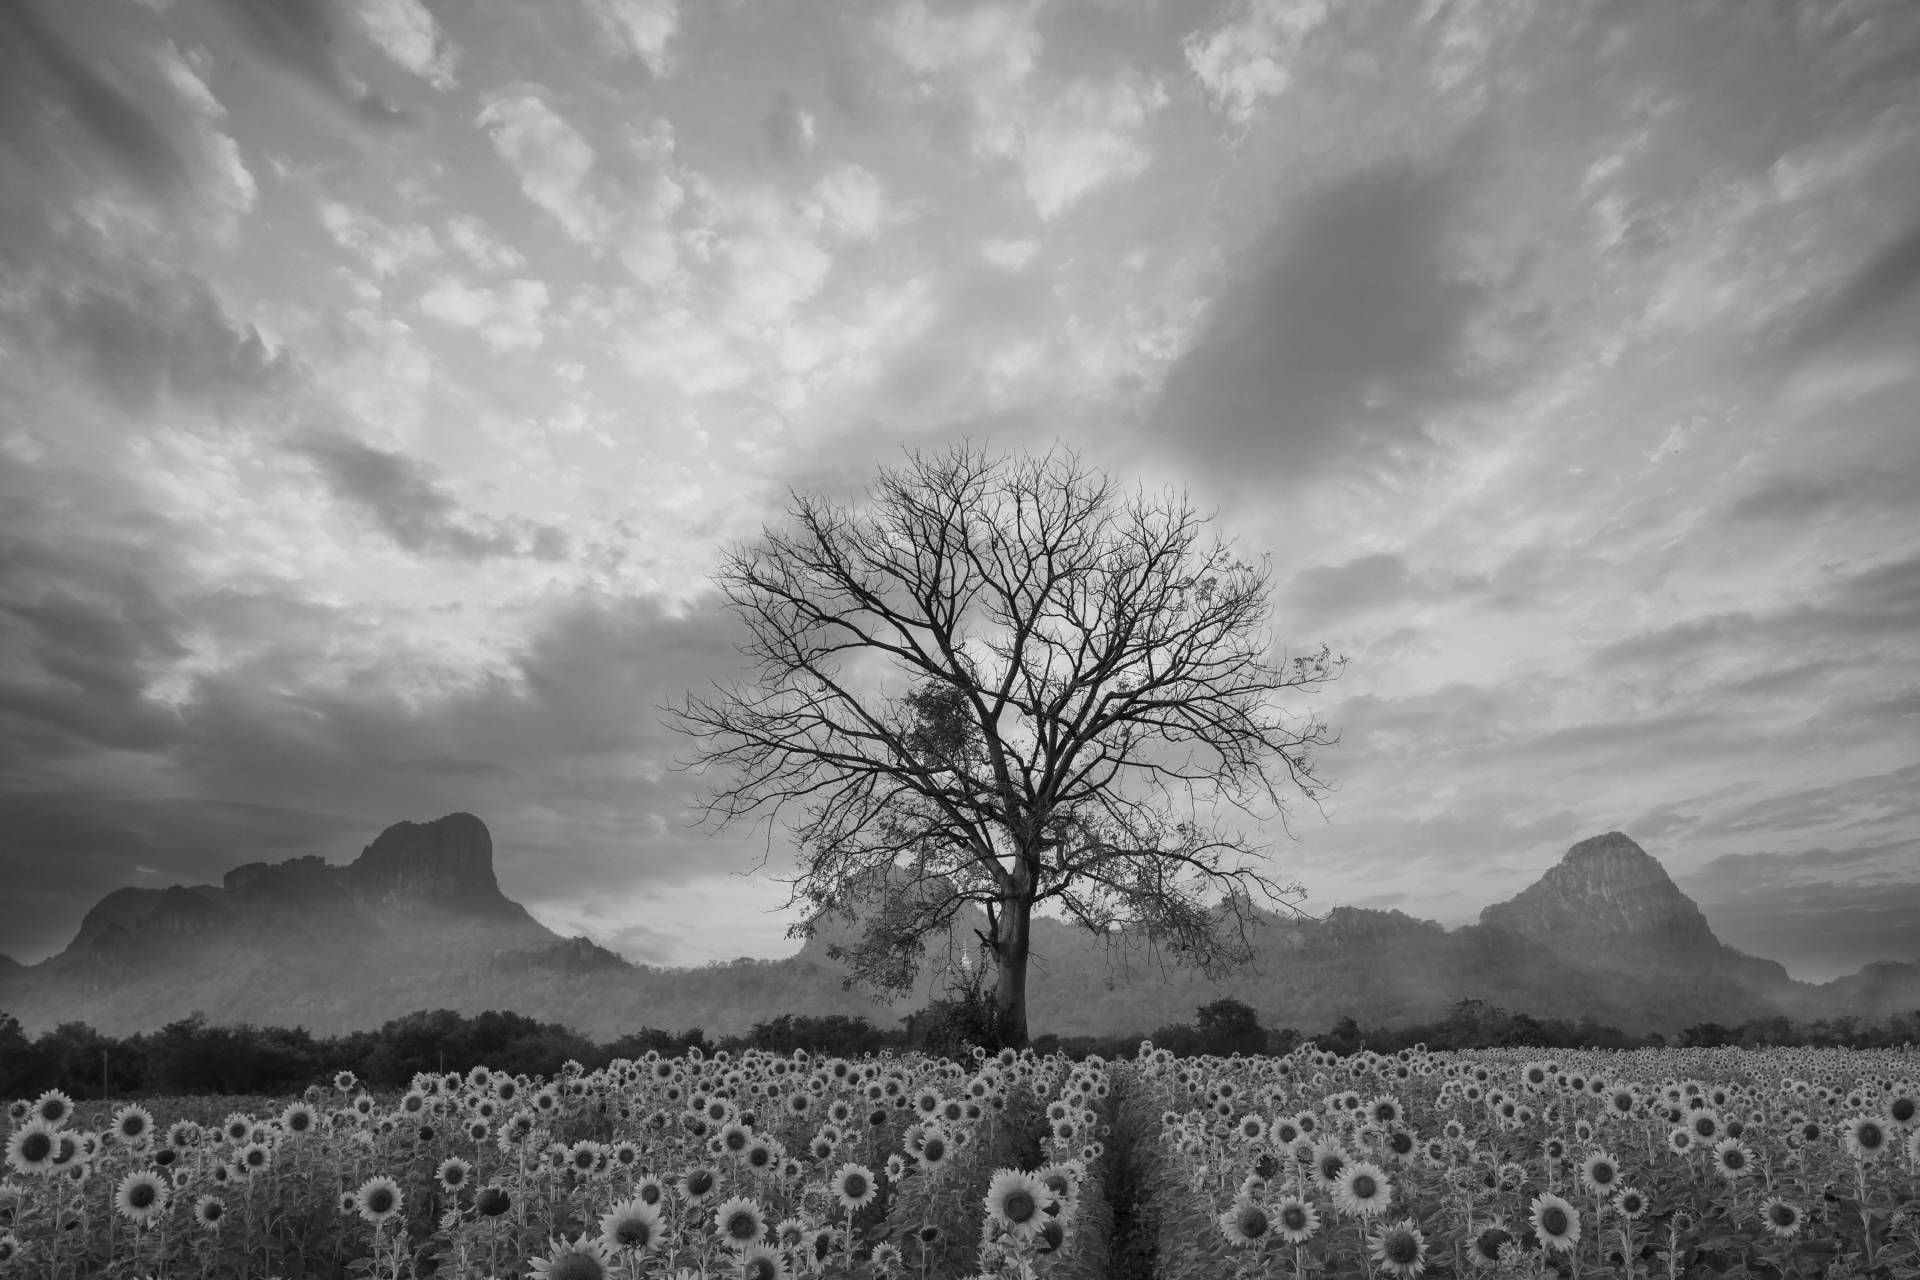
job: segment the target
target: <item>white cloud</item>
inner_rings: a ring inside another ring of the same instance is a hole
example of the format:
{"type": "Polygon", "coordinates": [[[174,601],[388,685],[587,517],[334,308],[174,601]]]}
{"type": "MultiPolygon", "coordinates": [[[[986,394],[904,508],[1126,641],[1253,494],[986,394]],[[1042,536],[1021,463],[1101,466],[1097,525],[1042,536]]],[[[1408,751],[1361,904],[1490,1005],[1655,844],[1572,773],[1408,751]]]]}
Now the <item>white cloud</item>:
{"type": "Polygon", "coordinates": [[[985,127],[975,144],[985,153],[1013,159],[1023,171],[1027,194],[1042,217],[1052,220],[1093,189],[1115,179],[1135,176],[1145,170],[1151,157],[1137,135],[1169,98],[1162,86],[1131,75],[1106,83],[1078,79],[1018,116],[985,127]]]}
{"type": "Polygon", "coordinates": [[[585,0],[588,10],[596,20],[609,46],[621,56],[639,56],[655,76],[666,76],[672,69],[667,47],[679,29],[679,12],[676,0],[585,0]]]}
{"type": "Polygon", "coordinates": [[[550,299],[546,285],[539,280],[516,278],[495,289],[475,288],[454,277],[443,277],[419,300],[422,312],[452,326],[477,331],[495,352],[530,350],[541,346],[544,340],[544,317],[550,299]]]}
{"type": "Polygon", "coordinates": [[[621,184],[621,191],[614,203],[627,215],[618,235],[620,260],[633,276],[649,286],[661,287],[673,280],[680,270],[680,250],[672,228],[672,219],[686,201],[686,188],[675,170],[675,134],[670,120],[656,118],[630,129],[625,144],[634,165],[621,184]]]}
{"type": "Polygon", "coordinates": [[[577,130],[549,106],[537,86],[523,86],[491,96],[476,121],[487,130],[498,153],[518,175],[524,194],[556,219],[572,238],[584,244],[601,246],[611,227],[614,218],[589,187],[597,159],[595,150],[577,130]]]}
{"type": "MultiPolygon", "coordinates": [[[[192,135],[188,153],[202,196],[216,215],[216,230],[227,235],[257,203],[259,186],[244,162],[237,141],[219,126],[228,114],[196,68],[174,43],[169,40],[153,54],[165,79],[191,117],[192,135]]],[[[204,54],[200,60],[204,70],[204,54]]]]}
{"type": "Polygon", "coordinates": [[[828,233],[850,241],[872,240],[896,215],[880,178],[858,164],[844,164],[824,175],[814,187],[809,213],[828,233]]]}
{"type": "Polygon", "coordinates": [[[1014,161],[1022,170],[1028,196],[1046,218],[1057,216],[1085,193],[1114,178],[1140,173],[1149,157],[1135,135],[1168,99],[1163,87],[1129,72],[1107,82],[1078,77],[1057,88],[1038,84],[1034,75],[1043,43],[1036,26],[1039,4],[987,5],[956,14],[934,14],[924,2],[903,6],[879,27],[879,35],[922,92],[955,92],[970,109],[975,154],[1014,161]]]}
{"type": "Polygon", "coordinates": [[[956,72],[978,96],[1018,90],[1036,65],[1042,43],[1034,23],[1040,7],[1037,3],[985,5],[949,15],[936,15],[923,0],[901,5],[880,28],[881,38],[909,70],[923,77],[956,72]]]}
{"type": "Polygon", "coordinates": [[[363,210],[358,210],[334,201],[326,201],[319,206],[322,224],[337,243],[359,255],[376,277],[383,279],[437,255],[440,248],[431,230],[419,224],[393,228],[363,210]]]}
{"type": "Polygon", "coordinates": [[[525,266],[525,258],[518,250],[498,240],[478,217],[462,215],[451,219],[447,225],[447,237],[450,243],[470,260],[473,265],[484,270],[513,271],[525,266]]]}
{"type": "Polygon", "coordinates": [[[724,196],[725,219],[718,230],[714,256],[729,271],[730,295],[725,313],[729,325],[744,332],[758,331],[783,322],[795,306],[816,294],[832,265],[832,257],[816,240],[810,227],[771,186],[742,189],[724,196]]]}
{"type": "Polygon", "coordinates": [[[1033,239],[1005,239],[995,238],[983,242],[980,247],[981,256],[991,264],[1003,270],[1014,271],[1022,270],[1034,260],[1042,248],[1040,241],[1033,239]]]}
{"type": "Polygon", "coordinates": [[[1326,0],[1250,0],[1240,16],[1209,32],[1193,31],[1182,43],[1188,64],[1218,108],[1237,124],[1246,125],[1258,114],[1262,100],[1284,93],[1293,82],[1292,67],[1307,39],[1326,22],[1329,12],[1326,0]]]}
{"type": "Polygon", "coordinates": [[[457,52],[447,41],[432,13],[421,0],[358,0],[354,14],[367,37],[396,63],[442,90],[453,88],[457,52]]]}

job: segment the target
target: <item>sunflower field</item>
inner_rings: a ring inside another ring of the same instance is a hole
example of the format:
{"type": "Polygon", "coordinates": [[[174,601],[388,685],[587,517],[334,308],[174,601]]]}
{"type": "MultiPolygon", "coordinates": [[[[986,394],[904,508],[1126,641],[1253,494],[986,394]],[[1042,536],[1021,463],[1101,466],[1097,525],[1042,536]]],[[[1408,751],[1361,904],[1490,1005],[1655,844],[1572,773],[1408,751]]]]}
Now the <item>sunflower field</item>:
{"type": "Polygon", "coordinates": [[[548,1280],[1055,1277],[1065,1280],[1240,1277],[1607,1276],[1920,1277],[1920,1127],[1910,1053],[1838,1050],[1570,1052],[1548,1061],[1518,1050],[1338,1056],[1307,1046],[1284,1057],[1178,1058],[1144,1043],[1136,1057],[1113,1061],[1007,1051],[959,1062],[916,1054],[852,1060],[759,1052],[625,1060],[544,1080],[477,1068],[463,1075],[419,1075],[406,1092],[375,1097],[346,1072],[296,1098],[165,1114],[136,1103],[83,1115],[57,1090],[12,1104],[0,1192],[0,1276],[67,1277],[544,1277],[548,1280]]]}

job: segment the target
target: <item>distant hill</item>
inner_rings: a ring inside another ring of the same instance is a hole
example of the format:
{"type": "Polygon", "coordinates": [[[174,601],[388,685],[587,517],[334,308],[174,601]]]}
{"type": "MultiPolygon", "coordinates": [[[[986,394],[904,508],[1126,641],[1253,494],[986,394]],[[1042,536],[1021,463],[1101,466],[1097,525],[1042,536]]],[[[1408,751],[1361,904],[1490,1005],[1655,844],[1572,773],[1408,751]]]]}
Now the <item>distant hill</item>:
{"type": "MultiPolygon", "coordinates": [[[[733,1033],[782,1014],[861,1014],[882,1025],[927,1002],[945,984],[929,971],[915,994],[885,1006],[843,986],[844,969],[826,956],[831,930],[782,959],[675,969],[636,965],[584,938],[560,938],[499,891],[490,836],[480,818],[459,812],[433,821],[389,826],[348,865],[312,857],[235,867],[219,885],[115,890],[96,904],[65,951],[33,967],[0,961],[0,1005],[33,1033],[73,1019],[121,1036],[201,1012],[214,1021],[303,1026],[320,1035],[367,1027],[421,1008],[509,1009],[564,1023],[603,1040],[643,1027],[733,1033]]],[[[1459,999],[1475,998],[1539,1017],[1592,1017],[1634,1033],[1779,1015],[1800,1019],[1849,1013],[1870,1018],[1920,1007],[1920,964],[1884,963],[1820,987],[1792,981],[1781,966],[1725,947],[1657,860],[1617,831],[1575,845],[1558,865],[1512,900],[1486,908],[1478,925],[1452,930],[1399,913],[1336,907],[1325,919],[1264,918],[1254,927],[1255,961],[1223,984],[1157,966],[1139,947],[1109,946],[1052,919],[1035,921],[1029,1014],[1036,1034],[1140,1033],[1190,1018],[1195,1007],[1228,994],[1254,1007],[1266,1024],[1315,1032],[1346,1016],[1384,1027],[1439,1019],[1459,999]]]]}

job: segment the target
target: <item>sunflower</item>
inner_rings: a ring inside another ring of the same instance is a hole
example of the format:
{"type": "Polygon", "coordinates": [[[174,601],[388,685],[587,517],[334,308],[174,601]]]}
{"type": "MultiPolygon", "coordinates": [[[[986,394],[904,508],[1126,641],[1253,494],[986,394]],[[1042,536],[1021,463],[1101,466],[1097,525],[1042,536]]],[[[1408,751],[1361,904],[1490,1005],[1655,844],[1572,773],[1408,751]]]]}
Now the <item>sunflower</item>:
{"type": "Polygon", "coordinates": [[[791,1270],[784,1255],[765,1243],[755,1242],[739,1252],[738,1259],[742,1280],[790,1280],[791,1270]]]}
{"type": "Polygon", "coordinates": [[[1847,1122],[1847,1129],[1844,1141],[1849,1154],[1857,1161],[1877,1159],[1884,1154],[1888,1144],[1888,1136],[1885,1124],[1875,1116],[1859,1115],[1847,1122]]]}
{"type": "Polygon", "coordinates": [[[113,1116],[112,1131],[118,1140],[137,1148],[143,1147],[151,1140],[154,1123],[151,1113],[137,1104],[130,1104],[119,1109],[113,1116]]]}
{"type": "Polygon", "coordinates": [[[278,1118],[283,1131],[290,1134],[301,1135],[308,1133],[315,1129],[318,1119],[318,1113],[314,1107],[304,1101],[296,1101],[288,1106],[278,1118]]]}
{"type": "Polygon", "coordinates": [[[844,1164],[834,1173],[830,1184],[833,1193],[842,1208],[850,1214],[868,1206],[877,1196],[877,1185],[872,1171],[866,1166],[849,1162],[844,1164]]]}
{"type": "Polygon", "coordinates": [[[1731,1182],[1752,1171],[1753,1153],[1739,1138],[1728,1137],[1716,1144],[1712,1152],[1718,1171],[1731,1182]]]}
{"type": "Polygon", "coordinates": [[[583,1236],[570,1243],[556,1237],[550,1239],[547,1256],[532,1258],[530,1276],[541,1280],[607,1280],[612,1259],[599,1240],[583,1236]]]}
{"type": "Polygon", "coordinates": [[[72,1118],[74,1105],[72,1099],[61,1090],[54,1088],[44,1092],[32,1103],[31,1114],[50,1128],[59,1129],[72,1118]]]}
{"type": "Polygon", "coordinates": [[[1580,1237],[1579,1213],[1568,1202],[1555,1195],[1544,1194],[1534,1198],[1530,1206],[1530,1218],[1544,1248],[1550,1251],[1572,1252],[1580,1237]]]}
{"type": "Polygon", "coordinates": [[[21,1247],[17,1237],[10,1232],[0,1232],[0,1266],[4,1266],[14,1260],[18,1256],[21,1247]]]}
{"type": "Polygon", "coordinates": [[[399,1186],[392,1178],[382,1175],[367,1178],[354,1194],[354,1209],[363,1219],[377,1227],[399,1214],[404,1204],[399,1186]]]}
{"type": "Polygon", "coordinates": [[[1344,1168],[1333,1192],[1336,1207],[1348,1216],[1371,1217],[1384,1211],[1392,1195],[1392,1185],[1378,1166],[1366,1161],[1355,1161],[1344,1168]]]}
{"type": "Polygon", "coordinates": [[[1272,1206],[1270,1216],[1274,1231],[1281,1239],[1290,1244],[1302,1244],[1311,1239],[1320,1227],[1320,1219],[1316,1208],[1306,1201],[1294,1196],[1286,1196],[1272,1206]]]}
{"type": "Polygon", "coordinates": [[[1468,1257],[1476,1268],[1489,1269],[1499,1266],[1503,1250],[1507,1250],[1513,1243],[1514,1237],[1503,1223],[1496,1221],[1481,1228],[1474,1237],[1468,1248],[1468,1257]]]}
{"type": "Polygon", "coordinates": [[[1384,1226],[1368,1242],[1373,1259],[1380,1264],[1382,1273],[1400,1280],[1411,1280],[1425,1271],[1426,1249],[1424,1236],[1409,1219],[1397,1223],[1384,1226]]]}
{"type": "Polygon", "coordinates": [[[511,1194],[504,1188],[497,1185],[490,1185],[481,1189],[475,1196],[475,1207],[477,1212],[486,1217],[499,1217],[505,1214],[512,1206],[511,1194]]]}
{"type": "Polygon", "coordinates": [[[168,1182],[152,1170],[139,1170],[127,1174],[118,1185],[114,1200],[115,1209],[123,1217],[137,1225],[145,1223],[164,1212],[167,1206],[168,1182]]]}
{"type": "Polygon", "coordinates": [[[1778,1239],[1789,1239],[1799,1234],[1804,1224],[1804,1215],[1796,1204],[1775,1195],[1764,1202],[1761,1209],[1762,1221],[1768,1231],[1778,1239]]]}
{"type": "Polygon", "coordinates": [[[717,1191],[717,1178],[710,1166],[698,1165],[686,1172],[679,1181],[677,1190],[682,1200],[690,1206],[699,1206],[717,1191]]]}
{"type": "Polygon", "coordinates": [[[1315,1145],[1312,1150],[1312,1162],[1315,1178],[1325,1189],[1337,1185],[1348,1162],[1348,1154],[1338,1142],[1327,1141],[1315,1145]]]}
{"type": "Polygon", "coordinates": [[[758,1241],[764,1236],[766,1227],[764,1209],[751,1198],[736,1196],[721,1203],[715,1211],[715,1229],[724,1245],[737,1249],[758,1241]]]}
{"type": "Polygon", "coordinates": [[[1612,1204],[1616,1212],[1628,1220],[1637,1220],[1647,1212],[1648,1204],[1646,1197],[1638,1188],[1630,1185],[1624,1185],[1613,1195],[1612,1204]]]}
{"type": "Polygon", "coordinates": [[[1670,1151],[1677,1155],[1683,1155],[1694,1148],[1694,1136],[1690,1129],[1683,1127],[1674,1127],[1668,1135],[1668,1146],[1670,1151]]]}
{"type": "Polygon", "coordinates": [[[1271,1229],[1271,1223],[1267,1210],[1242,1197],[1217,1218],[1220,1229],[1230,1244],[1237,1247],[1257,1247],[1266,1239],[1271,1229]]]}
{"type": "Polygon", "coordinates": [[[617,1204],[599,1220],[600,1241],[607,1250],[617,1253],[623,1251],[647,1252],[659,1246],[661,1238],[661,1212],[656,1206],[634,1197],[617,1204]]]}
{"type": "Polygon", "coordinates": [[[991,1179],[984,1201],[988,1218],[1005,1229],[1022,1234],[1030,1234],[1037,1229],[1043,1215],[1042,1206],[1050,1200],[1050,1194],[1043,1184],[1032,1174],[1009,1168],[1001,1168],[991,1179]]]}
{"type": "Polygon", "coordinates": [[[225,1201],[218,1196],[209,1193],[200,1195],[194,1205],[194,1218],[199,1225],[210,1230],[217,1230],[225,1216],[225,1201]]]}
{"type": "Polygon", "coordinates": [[[449,1192],[457,1191],[468,1184],[471,1178],[472,1164],[459,1156],[452,1156],[441,1162],[438,1167],[436,1176],[441,1186],[449,1192]]]}
{"type": "Polygon", "coordinates": [[[1704,1109],[1693,1112],[1686,1124],[1696,1139],[1706,1142],[1715,1141],[1720,1135],[1722,1123],[1717,1113],[1710,1109],[1704,1109]]]}
{"type": "Polygon", "coordinates": [[[59,1141],[57,1129],[36,1117],[13,1131],[8,1138],[6,1153],[7,1164],[21,1175],[45,1173],[54,1167],[59,1141]]]}
{"type": "Polygon", "coordinates": [[[1596,1198],[1610,1195],[1619,1182],[1618,1162],[1606,1151],[1598,1151],[1589,1154],[1582,1163],[1580,1177],[1582,1183],[1596,1198]]]}
{"type": "Polygon", "coordinates": [[[930,1171],[938,1169],[944,1162],[950,1153],[949,1136],[942,1130],[934,1129],[925,1133],[920,1140],[916,1154],[921,1164],[930,1171]]]}

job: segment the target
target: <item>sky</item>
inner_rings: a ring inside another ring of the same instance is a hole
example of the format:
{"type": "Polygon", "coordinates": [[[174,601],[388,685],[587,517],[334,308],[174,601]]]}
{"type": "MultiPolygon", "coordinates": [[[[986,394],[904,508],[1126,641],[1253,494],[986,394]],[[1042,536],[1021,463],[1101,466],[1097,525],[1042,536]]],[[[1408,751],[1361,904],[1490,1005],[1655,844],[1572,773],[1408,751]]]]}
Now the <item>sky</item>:
{"type": "Polygon", "coordinates": [[[107,889],[214,881],[237,863],[314,853],[347,862],[387,824],[470,810],[489,824],[502,888],[549,925],[658,965],[787,954],[782,832],[695,826],[701,788],[658,708],[738,672],[737,630],[708,585],[720,553],[780,521],[791,491],[854,494],[906,453],[968,439],[1000,454],[1068,447],[1127,483],[1185,491],[1249,557],[1271,556],[1278,642],[1349,655],[1343,677],[1302,702],[1341,736],[1321,757],[1336,792],[1270,829],[1275,872],[1304,883],[1311,912],[1347,902],[1461,925],[1526,886],[1581,838],[1621,829],[1662,861],[1726,940],[1820,980],[1876,959],[1920,960],[1920,309],[1920,8],[1907,0],[1555,3],[1383,0],[913,0],[277,0],[23,0],[0,9],[0,951],[31,963],[61,949],[107,889]]]}

